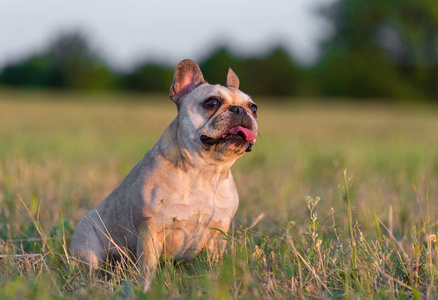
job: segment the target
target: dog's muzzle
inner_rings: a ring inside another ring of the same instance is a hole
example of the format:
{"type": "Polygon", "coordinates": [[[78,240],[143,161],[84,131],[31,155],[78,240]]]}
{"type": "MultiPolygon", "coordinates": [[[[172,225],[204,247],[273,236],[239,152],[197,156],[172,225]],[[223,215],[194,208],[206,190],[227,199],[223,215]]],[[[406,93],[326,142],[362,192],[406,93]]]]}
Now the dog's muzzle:
{"type": "Polygon", "coordinates": [[[256,138],[256,135],[249,129],[239,125],[228,130],[228,132],[217,138],[213,138],[206,135],[201,135],[200,138],[201,142],[207,145],[212,146],[217,144],[221,142],[227,142],[227,141],[236,143],[247,144],[246,152],[250,152],[252,149],[253,142],[256,138]]]}

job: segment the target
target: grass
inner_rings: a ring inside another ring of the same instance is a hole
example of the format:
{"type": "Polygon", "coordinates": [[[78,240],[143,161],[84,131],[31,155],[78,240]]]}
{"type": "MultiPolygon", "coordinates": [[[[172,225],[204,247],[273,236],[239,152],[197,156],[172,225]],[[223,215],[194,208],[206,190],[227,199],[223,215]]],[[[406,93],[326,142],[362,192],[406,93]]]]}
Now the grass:
{"type": "Polygon", "coordinates": [[[260,136],[256,147],[235,164],[233,171],[240,195],[240,206],[232,228],[226,237],[228,241],[226,254],[219,264],[214,264],[202,253],[191,263],[172,264],[164,259],[149,292],[145,294],[135,276],[135,267],[128,262],[115,266],[104,266],[101,276],[90,274],[68,253],[69,238],[75,225],[86,211],[97,205],[122,179],[159,137],[176,113],[173,103],[163,96],[113,95],[90,95],[38,92],[0,91],[0,299],[33,298],[253,298],[433,298],[438,296],[436,257],[438,170],[438,106],[414,107],[399,105],[302,100],[289,103],[267,99],[258,99],[260,136]]]}

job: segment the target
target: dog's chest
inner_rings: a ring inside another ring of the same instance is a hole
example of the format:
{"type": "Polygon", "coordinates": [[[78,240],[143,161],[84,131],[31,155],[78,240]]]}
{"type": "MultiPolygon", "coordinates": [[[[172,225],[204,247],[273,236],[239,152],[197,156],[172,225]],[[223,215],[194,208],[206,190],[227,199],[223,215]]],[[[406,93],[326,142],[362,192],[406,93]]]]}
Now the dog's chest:
{"type": "Polygon", "coordinates": [[[230,192],[225,193],[198,193],[183,196],[179,195],[180,199],[170,197],[159,202],[160,209],[156,212],[154,223],[163,241],[163,255],[175,259],[190,259],[197,253],[219,232],[218,229],[226,232],[237,208],[238,202],[237,194],[230,192]]]}
{"type": "Polygon", "coordinates": [[[164,198],[160,200],[156,208],[155,219],[155,224],[161,226],[173,226],[175,222],[184,222],[197,227],[207,225],[213,222],[218,222],[232,218],[233,213],[236,209],[238,200],[232,196],[226,197],[220,197],[214,194],[197,193],[184,196],[178,194],[172,197],[164,198]]]}

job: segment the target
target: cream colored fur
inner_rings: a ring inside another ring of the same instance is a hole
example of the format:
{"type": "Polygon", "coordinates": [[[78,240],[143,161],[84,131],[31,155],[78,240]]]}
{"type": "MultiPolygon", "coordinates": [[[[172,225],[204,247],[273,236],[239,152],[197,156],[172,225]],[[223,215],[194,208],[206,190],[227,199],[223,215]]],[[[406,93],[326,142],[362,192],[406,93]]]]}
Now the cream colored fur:
{"type": "Polygon", "coordinates": [[[232,142],[213,145],[207,145],[201,141],[201,135],[218,140],[234,126],[241,125],[257,134],[258,129],[255,116],[250,107],[254,104],[248,95],[238,89],[239,81],[236,75],[230,69],[227,80],[227,86],[211,85],[205,82],[198,66],[193,61],[185,60],[177,68],[171,91],[171,98],[178,106],[178,116],[165,130],[156,144],[130,172],[119,186],[94,209],[88,212],[76,226],[71,242],[71,248],[82,260],[93,268],[97,268],[100,262],[112,258],[120,258],[120,249],[128,249],[135,254],[142,274],[146,279],[155,270],[159,257],[163,256],[176,260],[191,260],[203,247],[215,260],[221,256],[225,248],[225,241],[219,231],[214,228],[227,232],[238,207],[239,200],[237,191],[230,168],[238,157],[242,156],[255,141],[232,142]],[[222,105],[215,111],[206,108],[204,102],[209,99],[220,99],[222,105]],[[245,113],[239,115],[229,110],[232,105],[245,108],[245,113]]]}

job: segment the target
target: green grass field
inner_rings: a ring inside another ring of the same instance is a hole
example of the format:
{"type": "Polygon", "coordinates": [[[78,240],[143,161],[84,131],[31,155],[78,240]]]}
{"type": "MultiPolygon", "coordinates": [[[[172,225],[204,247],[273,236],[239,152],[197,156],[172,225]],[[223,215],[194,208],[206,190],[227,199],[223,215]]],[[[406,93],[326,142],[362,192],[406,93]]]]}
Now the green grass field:
{"type": "Polygon", "coordinates": [[[415,106],[306,100],[284,101],[258,98],[260,134],[255,148],[234,164],[233,171],[240,196],[240,205],[233,226],[228,235],[227,253],[219,264],[212,264],[202,253],[191,263],[172,264],[164,259],[147,295],[136,281],[134,266],[128,263],[106,268],[101,275],[88,274],[68,252],[69,238],[75,225],[86,211],[97,205],[114,188],[153,145],[176,114],[175,106],[166,96],[98,95],[4,91],[0,95],[0,299],[59,298],[200,298],[204,299],[301,297],[306,298],[438,298],[436,243],[438,220],[438,107],[429,105],[415,106]]]}

